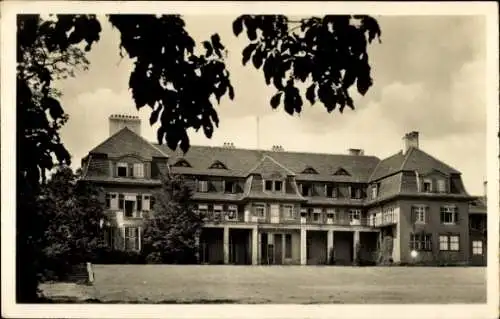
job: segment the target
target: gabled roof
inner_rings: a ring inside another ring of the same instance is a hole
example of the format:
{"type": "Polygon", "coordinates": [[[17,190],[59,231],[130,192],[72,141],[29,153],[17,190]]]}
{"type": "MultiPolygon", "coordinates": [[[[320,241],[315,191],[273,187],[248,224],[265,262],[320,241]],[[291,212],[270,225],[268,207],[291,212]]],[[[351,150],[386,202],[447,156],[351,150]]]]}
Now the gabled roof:
{"type": "Polygon", "coordinates": [[[192,167],[190,163],[184,159],[181,159],[179,160],[173,164],[171,165],[174,167],[192,167]]]}
{"type": "Polygon", "coordinates": [[[183,158],[187,160],[192,166],[192,168],[182,168],[182,174],[201,174],[204,172],[211,175],[211,170],[207,169],[215,160],[223,160],[228,169],[227,174],[234,176],[246,177],[251,170],[256,168],[259,162],[268,155],[270,162],[274,162],[295,174],[298,179],[308,176],[317,180],[322,180],[326,181],[335,180],[339,178],[346,182],[367,182],[369,177],[380,160],[375,156],[345,155],[322,153],[288,152],[278,152],[250,149],[228,148],[221,147],[199,146],[193,145],[185,155],[180,150],[173,152],[165,145],[158,145],[156,146],[169,156],[169,163],[172,164],[183,158]],[[346,169],[352,176],[337,176],[331,175],[340,167],[346,169]],[[318,173],[317,175],[307,175],[301,173],[309,166],[314,168],[318,173]]]}
{"type": "Polygon", "coordinates": [[[300,173],[305,174],[318,174],[318,173],[313,167],[309,166],[307,167],[300,173]]]}
{"type": "Polygon", "coordinates": [[[404,171],[415,171],[421,174],[427,174],[433,171],[438,171],[445,175],[456,174],[460,174],[459,171],[446,164],[423,151],[419,149],[412,147],[405,154],[401,151],[383,160],[378,164],[370,178],[370,181],[375,181],[387,176],[404,171]]]}
{"type": "Polygon", "coordinates": [[[333,175],[340,176],[350,176],[349,172],[345,169],[341,167],[339,167],[333,174],[333,175]]]}
{"type": "Polygon", "coordinates": [[[262,159],[251,169],[249,170],[248,175],[253,174],[258,174],[264,176],[274,176],[275,174],[279,176],[284,177],[291,175],[295,175],[295,173],[268,155],[264,155],[262,159]]]}
{"type": "Polygon", "coordinates": [[[127,127],[125,127],[107,139],[89,152],[89,154],[106,154],[110,157],[114,158],[132,154],[135,154],[141,157],[149,160],[155,157],[167,157],[167,154],[157,147],[138,135],[127,127]]]}

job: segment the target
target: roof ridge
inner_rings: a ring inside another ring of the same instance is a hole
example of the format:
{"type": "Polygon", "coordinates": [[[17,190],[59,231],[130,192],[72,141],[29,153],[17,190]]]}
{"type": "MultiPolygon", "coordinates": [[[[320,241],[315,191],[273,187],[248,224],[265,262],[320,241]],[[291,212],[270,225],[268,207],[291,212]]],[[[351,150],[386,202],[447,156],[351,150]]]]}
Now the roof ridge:
{"type": "MultiPolygon", "coordinates": [[[[302,151],[281,151],[277,153],[281,153],[301,154],[310,155],[322,155],[339,156],[350,157],[375,158],[380,160],[380,158],[374,155],[355,155],[335,153],[318,152],[316,151],[312,152],[302,151]]],[[[235,147],[230,150],[238,150],[253,151],[263,153],[271,153],[276,151],[268,150],[264,150],[255,148],[235,147]]],[[[191,147],[202,147],[207,148],[224,149],[228,149],[223,146],[200,145],[191,145],[191,147]]],[[[164,145],[159,143],[149,142],[155,145],[164,145]]]]}
{"type": "Polygon", "coordinates": [[[410,147],[406,153],[404,154],[405,156],[400,168],[399,171],[403,171],[406,164],[411,153],[415,148],[414,147],[410,147]]]}

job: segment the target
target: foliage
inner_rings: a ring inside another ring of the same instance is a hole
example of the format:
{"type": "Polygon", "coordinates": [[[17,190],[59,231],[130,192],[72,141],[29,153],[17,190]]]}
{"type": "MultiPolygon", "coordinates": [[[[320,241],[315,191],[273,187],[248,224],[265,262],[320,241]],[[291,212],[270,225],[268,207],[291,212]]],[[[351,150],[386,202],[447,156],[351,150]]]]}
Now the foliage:
{"type": "Polygon", "coordinates": [[[42,213],[42,224],[44,231],[43,242],[42,240],[45,270],[51,270],[60,278],[66,275],[74,265],[91,260],[96,250],[102,248],[105,244],[100,222],[105,220],[102,204],[100,200],[101,191],[88,182],[78,180],[70,168],[64,166],[57,169],[48,182],[42,188],[38,201],[38,211],[42,213]]]}
{"type": "Polygon", "coordinates": [[[196,261],[196,255],[198,251],[198,245],[197,238],[201,231],[204,216],[197,210],[191,202],[193,191],[188,182],[181,176],[168,174],[163,179],[161,188],[155,195],[155,205],[152,212],[145,217],[143,237],[143,252],[148,262],[153,263],[192,263],[196,261]]]}
{"type": "Polygon", "coordinates": [[[37,300],[37,289],[39,276],[44,267],[42,263],[42,242],[44,234],[42,213],[37,210],[37,199],[40,189],[40,183],[45,181],[46,172],[54,167],[54,156],[60,164],[70,164],[70,155],[64,147],[59,136],[59,129],[68,120],[58,99],[61,93],[52,88],[53,80],[72,76],[75,68],[79,66],[85,67],[88,63],[84,56],[84,51],[76,45],[84,42],[87,50],[98,38],[100,26],[94,16],[58,15],[56,20],[44,20],[38,15],[18,15],[17,26],[17,72],[16,79],[17,99],[16,103],[17,111],[16,121],[17,129],[17,205],[16,209],[18,222],[16,226],[17,233],[16,276],[16,297],[18,302],[33,302],[37,300]]]}
{"type": "Polygon", "coordinates": [[[152,109],[150,120],[151,126],[160,119],[161,125],[156,133],[160,144],[164,139],[172,150],[179,146],[185,153],[190,148],[189,139],[186,131],[189,127],[198,130],[202,128],[205,135],[210,138],[219,123],[219,118],[210,98],[214,96],[218,103],[227,92],[230,98],[234,98],[234,91],[229,79],[229,74],[224,65],[225,50],[217,33],[213,34],[209,40],[203,42],[205,53],[198,55],[194,54],[195,44],[185,29],[185,24],[182,18],[176,15],[111,15],[108,20],[121,32],[121,46],[131,59],[135,59],[135,65],[130,77],[129,84],[137,109],[147,105],[152,109]]]}
{"type": "Polygon", "coordinates": [[[246,64],[251,60],[254,67],[263,71],[266,84],[272,84],[278,91],[270,100],[271,107],[276,108],[283,103],[285,111],[291,115],[301,112],[304,103],[300,91],[297,87],[297,82],[309,83],[304,97],[313,105],[318,99],[329,113],[338,108],[341,114],[346,106],[354,109],[354,104],[348,90],[355,82],[358,93],[364,95],[372,85],[371,70],[368,60],[367,45],[380,36],[381,31],[375,18],[364,15],[327,15],[321,18],[312,17],[293,22],[283,15],[242,15],[233,22],[233,31],[236,36],[241,35],[244,26],[250,43],[242,51],[242,64],[246,64]],[[290,28],[294,23],[299,25],[290,28]]]}

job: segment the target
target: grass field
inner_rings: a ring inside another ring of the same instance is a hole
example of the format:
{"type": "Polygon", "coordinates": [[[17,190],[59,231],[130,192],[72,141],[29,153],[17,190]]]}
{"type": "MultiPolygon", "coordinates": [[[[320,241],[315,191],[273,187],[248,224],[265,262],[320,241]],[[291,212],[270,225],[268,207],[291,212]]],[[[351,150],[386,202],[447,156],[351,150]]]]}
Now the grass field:
{"type": "Polygon", "coordinates": [[[42,287],[47,296],[80,294],[80,299],[92,298],[105,302],[180,303],[295,303],[301,304],[314,303],[480,303],[486,302],[486,268],[380,267],[357,268],[353,267],[247,266],[178,266],[156,265],[95,265],[95,282],[93,287],[58,284],[47,284],[42,287]]]}

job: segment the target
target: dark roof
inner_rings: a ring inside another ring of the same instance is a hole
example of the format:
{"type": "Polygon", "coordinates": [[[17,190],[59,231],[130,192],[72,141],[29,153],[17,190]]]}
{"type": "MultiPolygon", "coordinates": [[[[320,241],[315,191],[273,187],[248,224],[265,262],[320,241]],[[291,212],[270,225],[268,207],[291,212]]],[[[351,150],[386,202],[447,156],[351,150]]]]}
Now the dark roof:
{"type": "Polygon", "coordinates": [[[91,154],[106,154],[110,157],[119,157],[126,155],[134,154],[146,159],[150,159],[154,157],[164,157],[167,155],[158,148],[131,130],[127,126],[111,136],[88,153],[91,154]]]}
{"type": "MultiPolygon", "coordinates": [[[[233,176],[247,176],[253,170],[260,172],[259,165],[270,165],[281,171],[295,174],[299,177],[304,177],[309,174],[300,174],[308,167],[312,167],[319,173],[316,175],[308,175],[315,180],[340,180],[348,182],[366,182],[379,161],[377,157],[372,156],[350,155],[344,155],[321,153],[288,152],[280,151],[268,151],[260,150],[202,146],[191,146],[189,151],[185,155],[180,151],[171,151],[166,145],[155,145],[165,153],[169,155],[169,164],[175,164],[179,159],[183,158],[191,164],[192,168],[182,168],[182,173],[188,174],[191,172],[194,174],[205,172],[209,173],[207,168],[215,161],[221,161],[228,169],[227,174],[233,176]],[[332,175],[340,168],[344,168],[352,176],[336,176],[332,175]]],[[[180,168],[176,168],[172,170],[175,171],[180,168]]]]}
{"type": "Polygon", "coordinates": [[[442,173],[447,175],[454,174],[459,174],[461,173],[457,170],[419,149],[412,147],[405,154],[401,151],[379,162],[370,178],[370,181],[375,181],[387,176],[403,171],[416,171],[420,174],[426,174],[434,170],[440,171],[442,173]]]}

